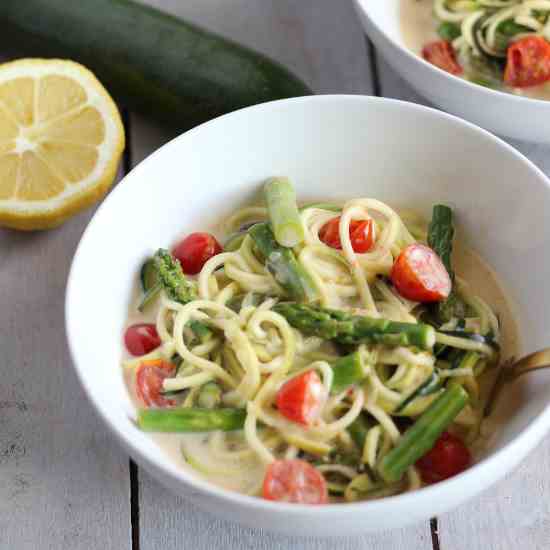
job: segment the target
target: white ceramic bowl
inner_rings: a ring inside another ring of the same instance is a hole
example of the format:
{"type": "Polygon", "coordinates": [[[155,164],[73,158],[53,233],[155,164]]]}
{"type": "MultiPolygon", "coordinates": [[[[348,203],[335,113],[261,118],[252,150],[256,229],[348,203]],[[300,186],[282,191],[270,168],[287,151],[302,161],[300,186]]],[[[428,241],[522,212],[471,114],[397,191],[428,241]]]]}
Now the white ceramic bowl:
{"type": "Polygon", "coordinates": [[[488,457],[461,475],[419,491],[371,502],[313,507],[276,503],[221,490],[174,465],[148,436],[137,429],[131,420],[134,410],[127,393],[119,363],[122,352],[122,334],[130,299],[130,290],[143,259],[159,246],[168,246],[186,232],[210,226],[255,195],[262,180],[274,174],[288,174],[296,184],[301,201],[368,196],[415,209],[429,217],[433,202],[449,203],[455,208],[465,238],[497,271],[517,304],[517,318],[522,331],[522,351],[532,351],[548,344],[550,256],[542,252],[550,248],[550,182],[534,165],[506,144],[482,130],[442,112],[403,102],[359,96],[318,96],[274,102],[248,108],[211,121],[171,141],[135,168],[112,192],[94,216],[80,242],[69,277],[66,298],[66,329],[77,374],[94,408],[135,460],[167,487],[217,515],[249,525],[291,534],[344,535],[402,526],[439,514],[476,494],[509,472],[536,444],[550,427],[550,377],[545,371],[526,377],[522,398],[509,416],[488,457]]]}
{"type": "Polygon", "coordinates": [[[485,88],[451,75],[427,62],[407,48],[404,43],[400,27],[400,12],[401,0],[354,0],[356,8],[366,32],[377,48],[388,62],[412,87],[438,107],[481,126],[497,134],[512,138],[550,144],[550,101],[531,99],[485,88]]]}

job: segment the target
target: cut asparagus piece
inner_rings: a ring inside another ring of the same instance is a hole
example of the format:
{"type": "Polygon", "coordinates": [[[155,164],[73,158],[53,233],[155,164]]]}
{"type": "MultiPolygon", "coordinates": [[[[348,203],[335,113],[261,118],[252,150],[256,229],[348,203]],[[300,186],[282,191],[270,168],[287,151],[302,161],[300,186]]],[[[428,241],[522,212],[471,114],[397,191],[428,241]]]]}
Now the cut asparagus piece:
{"type": "Polygon", "coordinates": [[[140,271],[140,276],[141,286],[144,293],[141,301],[138,307],[139,312],[143,312],[147,306],[159,293],[162,288],[162,284],[160,283],[155,262],[151,257],[148,260],[144,262],[140,271]]]}
{"type": "Polygon", "coordinates": [[[279,245],[275,239],[269,224],[265,223],[257,223],[248,231],[258,249],[265,259],[267,268],[277,282],[286,292],[292,299],[302,302],[310,302],[318,299],[318,291],[311,277],[308,273],[298,262],[292,250],[279,245]]]}
{"type": "Polygon", "coordinates": [[[391,483],[399,481],[407,469],[428,452],[434,445],[437,439],[466,405],[469,398],[467,393],[462,386],[456,385],[448,388],[428,407],[416,421],[403,435],[392,450],[382,458],[377,469],[379,474],[386,482],[391,483]]]}
{"type": "Polygon", "coordinates": [[[435,330],[430,325],[398,322],[349,314],[341,311],[295,303],[279,303],[273,309],[287,319],[290,325],[304,333],[345,344],[373,343],[391,346],[411,346],[426,350],[431,350],[435,342],[435,330]]]}
{"type": "Polygon", "coordinates": [[[216,382],[210,382],[201,387],[197,400],[198,406],[207,409],[213,409],[218,406],[221,402],[222,394],[222,389],[216,382]]]}
{"type": "Polygon", "coordinates": [[[447,270],[453,284],[453,288],[449,296],[445,300],[431,305],[430,309],[435,319],[436,323],[440,325],[449,321],[454,317],[464,317],[466,310],[466,306],[463,301],[457,294],[454,285],[455,274],[452,268],[451,261],[454,234],[453,217],[452,209],[444,205],[435,205],[433,208],[432,218],[428,230],[428,244],[438,255],[441,259],[447,270]]]}
{"type": "Polygon", "coordinates": [[[185,304],[197,298],[196,290],[193,284],[187,280],[183,272],[179,261],[170,254],[170,252],[164,249],[159,249],[154,256],[154,260],[159,278],[164,290],[170,299],[180,303],[185,304]]]}
{"type": "Polygon", "coordinates": [[[339,393],[352,385],[362,381],[365,377],[365,366],[364,366],[359,352],[356,352],[341,358],[332,365],[333,375],[333,380],[331,389],[331,393],[339,393]]]}
{"type": "MultiPolygon", "coordinates": [[[[156,268],[159,282],[169,298],[184,305],[198,298],[195,286],[186,278],[183,272],[179,261],[170,254],[170,252],[164,249],[158,249],[153,258],[154,264],[156,268]]],[[[211,329],[204,324],[198,321],[193,321],[188,324],[195,334],[202,341],[208,340],[211,334],[211,329]]]]}
{"type": "Polygon", "coordinates": [[[304,239],[304,231],[297,206],[295,190],[288,178],[279,177],[269,179],[264,186],[264,193],[270,222],[276,241],[281,245],[285,247],[293,247],[301,243],[304,239]]]}
{"type": "Polygon", "coordinates": [[[229,431],[242,429],[246,418],[246,411],[242,409],[232,409],[228,408],[222,409],[190,408],[169,408],[165,409],[139,409],[137,422],[140,429],[145,431],[160,432],[205,432],[217,430],[229,431]]]}

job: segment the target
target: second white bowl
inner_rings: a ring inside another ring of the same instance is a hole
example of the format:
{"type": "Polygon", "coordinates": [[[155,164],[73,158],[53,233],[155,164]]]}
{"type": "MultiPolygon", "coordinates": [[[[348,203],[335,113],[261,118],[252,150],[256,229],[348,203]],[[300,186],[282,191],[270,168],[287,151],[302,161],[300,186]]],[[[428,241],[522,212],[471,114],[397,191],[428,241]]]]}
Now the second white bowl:
{"type": "Polygon", "coordinates": [[[403,40],[400,25],[401,0],[354,0],[359,16],[367,34],[391,66],[417,91],[438,107],[481,126],[497,134],[521,140],[550,144],[550,101],[531,99],[485,88],[454,76],[432,65],[407,48],[403,40]]]}

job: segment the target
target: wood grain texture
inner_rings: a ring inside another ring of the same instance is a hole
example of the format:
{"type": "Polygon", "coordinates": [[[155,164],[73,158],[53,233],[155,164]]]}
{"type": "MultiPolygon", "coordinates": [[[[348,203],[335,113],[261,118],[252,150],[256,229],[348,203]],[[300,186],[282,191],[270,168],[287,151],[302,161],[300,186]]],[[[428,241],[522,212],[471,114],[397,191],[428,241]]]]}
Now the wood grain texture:
{"type": "Polygon", "coordinates": [[[75,217],[59,229],[41,233],[23,233],[0,229],[0,347],[2,354],[0,390],[0,548],[23,550],[85,550],[92,548],[130,550],[130,536],[128,460],[95,415],[78,383],[68,352],[64,328],[64,291],[70,263],[80,236],[93,212],[88,211],[75,217]]]}
{"type": "MultiPolygon", "coordinates": [[[[373,89],[363,34],[350,0],[250,0],[157,0],[148,0],[144,2],[181,17],[259,51],[288,67],[311,86],[315,93],[352,93],[371,94],[373,89]]],[[[132,121],[135,132],[134,160],[138,162],[175,135],[157,128],[141,116],[134,116],[132,121]]]]}
{"type": "Polygon", "coordinates": [[[432,548],[428,522],[418,527],[392,531],[358,537],[331,539],[292,537],[271,534],[264,531],[245,528],[233,523],[217,519],[199,510],[190,503],[173,495],[140,469],[140,521],[141,539],[140,550],[177,550],[188,549],[199,550],[222,549],[241,550],[245,549],[270,550],[288,549],[311,550],[367,550],[427,550],[432,548]]]}
{"type": "MultiPolygon", "coordinates": [[[[438,518],[440,546],[442,550],[514,550],[518,548],[529,550],[541,550],[549,548],[550,534],[550,503],[548,496],[550,489],[550,439],[546,439],[515,472],[477,498],[466,503],[457,509],[438,518]]],[[[421,97],[378,56],[377,58],[382,95],[428,105],[428,102],[421,97]]],[[[524,154],[548,175],[550,175],[550,147],[513,140],[506,140],[524,154]]]]}

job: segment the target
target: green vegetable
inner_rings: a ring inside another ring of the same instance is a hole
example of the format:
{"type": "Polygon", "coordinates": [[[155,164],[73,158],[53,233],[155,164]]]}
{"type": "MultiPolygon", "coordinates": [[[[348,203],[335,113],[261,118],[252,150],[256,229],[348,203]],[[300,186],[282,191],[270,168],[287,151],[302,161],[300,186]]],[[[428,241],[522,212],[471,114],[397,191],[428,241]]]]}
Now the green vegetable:
{"type": "Polygon", "coordinates": [[[297,207],[295,190],[288,178],[272,178],[265,183],[264,188],[264,193],[271,227],[277,242],[282,246],[291,248],[301,243],[304,239],[304,231],[297,207]]]}
{"type": "Polygon", "coordinates": [[[185,304],[197,298],[195,286],[191,282],[187,280],[183,272],[179,261],[170,254],[167,250],[159,249],[153,257],[154,263],[157,270],[159,280],[165,292],[170,299],[180,303],[185,304]]]}
{"type": "Polygon", "coordinates": [[[444,205],[436,205],[433,207],[432,218],[428,230],[428,245],[438,254],[446,268],[452,280],[454,280],[454,273],[451,266],[451,259],[453,239],[454,238],[453,215],[451,208],[444,205]]]}
{"type": "Polygon", "coordinates": [[[222,389],[217,383],[213,382],[209,382],[201,387],[197,400],[198,406],[207,409],[212,409],[217,407],[220,405],[222,397],[222,389]]]}
{"type": "Polygon", "coordinates": [[[303,206],[299,208],[300,213],[301,212],[308,208],[316,208],[320,209],[327,210],[339,213],[342,211],[342,207],[338,205],[330,203],[311,203],[303,206]]]}
{"type": "Polygon", "coordinates": [[[142,266],[140,273],[140,279],[143,292],[147,292],[152,288],[159,284],[159,280],[157,271],[155,263],[153,259],[147,259],[142,266]]]}
{"type": "Polygon", "coordinates": [[[497,51],[506,51],[512,38],[519,34],[527,32],[532,32],[532,30],[522,25],[517,24],[513,19],[509,19],[501,22],[497,27],[495,37],[495,46],[497,51]]]}
{"type": "Polygon", "coordinates": [[[42,0],[4,1],[0,3],[0,46],[31,56],[72,58],[85,64],[131,109],[151,116],[178,129],[186,129],[225,113],[250,105],[281,98],[312,94],[308,87],[285,68],[262,55],[187,22],[132,0],[42,0]]]}
{"type": "Polygon", "coordinates": [[[153,259],[148,259],[142,266],[140,273],[140,278],[142,289],[144,293],[143,297],[138,307],[139,312],[143,312],[145,308],[158,294],[162,288],[162,286],[159,280],[157,269],[153,259]]]}
{"type": "Polygon", "coordinates": [[[261,304],[264,298],[264,295],[257,293],[248,293],[244,294],[239,294],[230,299],[226,304],[226,306],[237,313],[239,313],[243,306],[245,298],[247,300],[247,304],[255,307],[261,304]]]}
{"type": "Polygon", "coordinates": [[[308,273],[298,262],[292,250],[288,248],[280,246],[275,239],[272,231],[268,223],[257,223],[248,231],[261,254],[265,259],[267,268],[277,282],[286,292],[291,298],[297,301],[311,302],[318,299],[318,291],[311,277],[308,273]]]}
{"type": "Polygon", "coordinates": [[[290,325],[307,334],[318,336],[326,340],[333,340],[342,344],[374,343],[390,346],[413,346],[430,351],[435,343],[435,329],[429,325],[418,323],[406,323],[353,315],[341,311],[294,303],[279,303],[273,309],[286,318],[290,325]]]}
{"type": "Polygon", "coordinates": [[[467,339],[472,341],[490,346],[497,352],[500,348],[499,344],[495,341],[493,333],[490,333],[483,335],[473,332],[458,330],[438,330],[438,332],[444,335],[467,339]]]}
{"type": "Polygon", "coordinates": [[[226,241],[223,247],[224,252],[233,252],[238,250],[241,246],[247,233],[245,232],[239,232],[230,236],[226,241]]]}
{"type": "Polygon", "coordinates": [[[356,445],[362,451],[364,446],[368,431],[371,427],[371,423],[370,423],[366,414],[362,413],[352,422],[348,428],[348,432],[356,445]]]}
{"type": "MultiPolygon", "coordinates": [[[[452,209],[444,205],[435,205],[433,208],[432,218],[428,230],[428,245],[438,254],[446,268],[454,285],[454,272],[452,268],[451,261],[454,233],[452,209]]],[[[435,323],[439,325],[443,324],[454,317],[464,317],[466,308],[464,303],[453,289],[448,298],[441,302],[431,305],[429,309],[431,314],[435,319],[435,323]]]]}
{"type": "Polygon", "coordinates": [[[246,411],[242,409],[173,408],[164,409],[139,409],[137,424],[141,430],[156,432],[205,432],[218,430],[229,431],[242,429],[246,418],[246,411]]]}
{"type": "Polygon", "coordinates": [[[377,469],[379,474],[386,482],[390,483],[399,481],[407,469],[428,452],[434,445],[437,439],[466,405],[468,401],[468,393],[459,385],[451,386],[435,400],[403,435],[392,450],[381,459],[377,469]]]}
{"type": "Polygon", "coordinates": [[[365,377],[365,366],[364,366],[359,352],[356,352],[341,358],[332,365],[333,376],[333,380],[331,389],[331,393],[339,393],[352,385],[362,381],[365,377]]]}
{"type": "Polygon", "coordinates": [[[454,349],[450,356],[451,364],[450,368],[455,369],[474,368],[478,361],[482,357],[476,352],[470,351],[466,352],[462,350],[454,349]]]}
{"type": "Polygon", "coordinates": [[[413,402],[416,398],[422,397],[433,394],[440,389],[442,385],[442,381],[436,371],[434,371],[427,380],[423,383],[410,395],[403,400],[395,409],[395,414],[405,410],[409,404],[413,402]]]}
{"type": "Polygon", "coordinates": [[[197,339],[202,343],[206,343],[211,339],[213,334],[211,329],[208,326],[201,322],[196,320],[190,320],[186,326],[190,328],[194,334],[197,339]]]}
{"type": "Polygon", "coordinates": [[[442,39],[451,42],[457,38],[461,35],[461,28],[458,24],[450,22],[443,22],[438,26],[437,32],[442,39]]]}
{"type": "MultiPolygon", "coordinates": [[[[175,259],[166,249],[158,249],[153,258],[159,281],[167,295],[170,299],[183,304],[189,303],[197,298],[196,288],[185,276],[183,272],[179,260],[175,259]]],[[[198,321],[191,321],[188,325],[198,338],[203,342],[209,340],[211,333],[211,328],[198,321]]]]}

